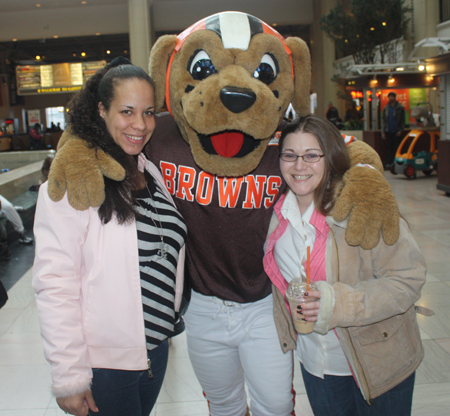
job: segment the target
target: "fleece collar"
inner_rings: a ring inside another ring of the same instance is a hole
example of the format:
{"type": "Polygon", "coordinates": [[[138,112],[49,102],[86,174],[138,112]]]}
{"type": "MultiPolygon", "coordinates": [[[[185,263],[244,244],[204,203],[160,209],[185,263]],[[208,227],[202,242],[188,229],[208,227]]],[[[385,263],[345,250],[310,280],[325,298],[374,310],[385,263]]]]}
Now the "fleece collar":
{"type": "Polygon", "coordinates": [[[347,218],[342,221],[337,221],[330,215],[326,217],[326,224],[331,227],[332,226],[336,226],[345,229],[347,229],[348,225],[348,218],[347,218]]]}

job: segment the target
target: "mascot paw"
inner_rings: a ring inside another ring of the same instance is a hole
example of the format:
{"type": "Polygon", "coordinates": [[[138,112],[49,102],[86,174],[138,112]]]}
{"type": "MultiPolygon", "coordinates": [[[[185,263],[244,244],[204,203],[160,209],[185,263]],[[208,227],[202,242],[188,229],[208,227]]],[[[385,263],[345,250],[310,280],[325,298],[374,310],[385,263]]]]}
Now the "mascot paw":
{"type": "Polygon", "coordinates": [[[48,182],[48,193],[50,198],[54,201],[58,201],[62,199],[67,191],[69,204],[74,208],[78,210],[85,210],[90,207],[99,207],[103,202],[105,197],[103,176],[119,181],[125,179],[125,172],[121,165],[102,151],[93,149],[83,140],[71,137],[65,137],[64,145],[59,147],[54,160],[51,165],[48,182]]]}
{"type": "Polygon", "coordinates": [[[353,167],[357,164],[368,164],[370,165],[382,173],[384,172],[383,164],[377,152],[366,143],[360,140],[356,140],[351,143],[347,146],[353,167]]]}
{"type": "Polygon", "coordinates": [[[397,204],[389,185],[383,175],[378,170],[357,166],[350,169],[344,176],[344,186],[333,210],[333,216],[336,221],[342,221],[348,217],[348,226],[346,232],[346,240],[349,245],[356,246],[360,245],[363,249],[373,249],[379,242],[381,232],[384,241],[388,246],[396,243],[399,237],[399,213],[397,204]]]}

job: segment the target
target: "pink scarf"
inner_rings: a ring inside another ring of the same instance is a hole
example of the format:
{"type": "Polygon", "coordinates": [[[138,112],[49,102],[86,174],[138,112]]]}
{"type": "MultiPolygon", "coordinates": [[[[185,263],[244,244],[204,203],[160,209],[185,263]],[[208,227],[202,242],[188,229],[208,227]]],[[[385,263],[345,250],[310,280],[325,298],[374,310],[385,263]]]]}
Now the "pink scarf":
{"type": "MultiPolygon", "coordinates": [[[[326,244],[329,231],[329,227],[326,223],[326,217],[320,213],[315,209],[311,217],[310,223],[316,228],[316,235],[314,245],[310,257],[310,277],[311,281],[326,281],[325,253],[326,251],[326,244]]],[[[305,272],[306,270],[306,260],[304,264],[305,272]]]]}

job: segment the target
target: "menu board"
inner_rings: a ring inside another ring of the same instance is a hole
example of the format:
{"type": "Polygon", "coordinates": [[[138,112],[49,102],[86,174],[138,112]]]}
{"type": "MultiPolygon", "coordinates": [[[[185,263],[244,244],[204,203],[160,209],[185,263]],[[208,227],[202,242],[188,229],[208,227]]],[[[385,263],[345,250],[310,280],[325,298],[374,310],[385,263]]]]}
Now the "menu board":
{"type": "Polygon", "coordinates": [[[99,69],[106,65],[106,61],[91,61],[93,62],[73,63],[65,63],[46,65],[28,65],[16,67],[17,91],[18,95],[33,95],[53,93],[63,93],[72,92],[80,90],[86,81],[99,69]]]}

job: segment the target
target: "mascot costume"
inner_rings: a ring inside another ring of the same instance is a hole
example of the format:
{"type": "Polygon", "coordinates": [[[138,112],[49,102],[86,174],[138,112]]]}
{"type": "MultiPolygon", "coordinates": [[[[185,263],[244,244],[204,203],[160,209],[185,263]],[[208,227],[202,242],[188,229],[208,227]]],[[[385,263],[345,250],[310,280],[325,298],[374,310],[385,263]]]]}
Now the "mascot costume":
{"type": "MultiPolygon", "coordinates": [[[[145,149],[146,154],[160,169],[166,184],[188,226],[186,268],[193,289],[189,308],[185,316],[189,355],[214,416],[243,416],[248,413],[244,381],[248,384],[252,415],[293,415],[292,365],[292,353],[282,354],[273,317],[273,302],[270,281],[263,269],[263,247],[274,203],[285,189],[279,168],[277,139],[284,115],[291,102],[299,116],[309,113],[310,75],[310,57],[307,45],[299,38],[285,38],[259,19],[241,12],[222,12],[199,21],[179,35],[161,36],[152,48],[149,69],[156,84],[155,105],[158,111],[165,103],[169,112],[156,117],[156,132],[145,149]]],[[[378,155],[366,144],[357,140],[349,145],[353,166],[345,175],[333,216],[339,221],[350,216],[346,235],[348,243],[370,249],[377,245],[381,234],[388,245],[398,239],[398,208],[389,186],[384,178],[378,155]]],[[[103,175],[116,180],[124,179],[123,168],[99,149],[90,149],[81,137],[77,137],[69,128],[64,134],[50,172],[49,194],[54,201],[60,200],[67,191],[71,206],[81,210],[102,204],[104,196],[103,175]]]]}

